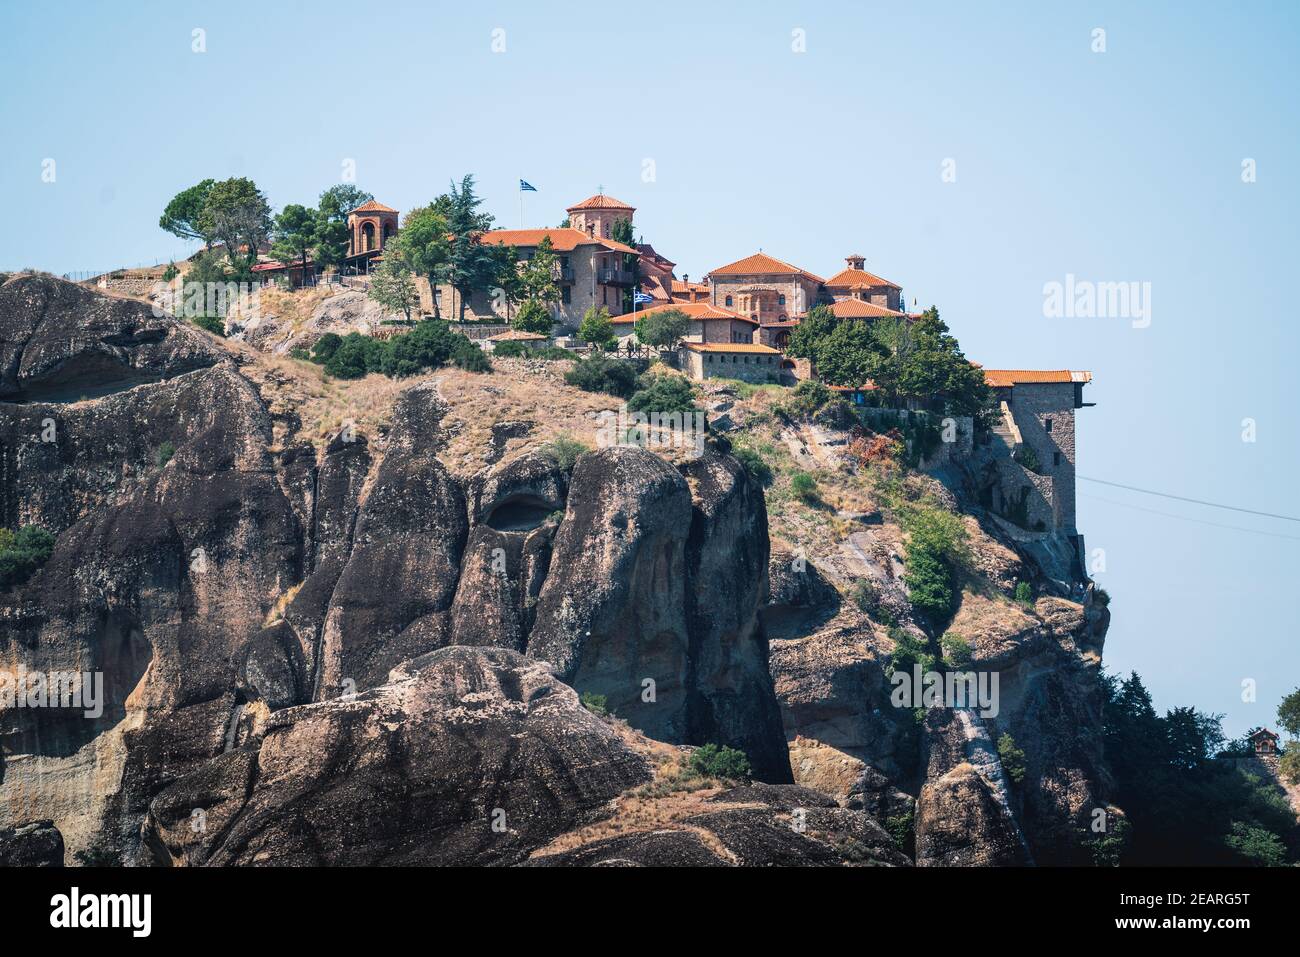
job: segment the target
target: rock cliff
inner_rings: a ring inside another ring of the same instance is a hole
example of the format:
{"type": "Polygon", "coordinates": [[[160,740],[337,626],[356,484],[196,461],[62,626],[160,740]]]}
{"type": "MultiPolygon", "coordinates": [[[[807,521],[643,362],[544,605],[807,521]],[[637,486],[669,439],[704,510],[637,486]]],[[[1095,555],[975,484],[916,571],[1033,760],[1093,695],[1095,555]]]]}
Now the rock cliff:
{"type": "Polygon", "coordinates": [[[312,864],[909,864],[935,864],[1057,862],[1079,854],[1079,827],[1104,791],[1095,687],[1106,609],[1049,595],[1024,608],[998,595],[1023,572],[1015,549],[974,527],[981,578],[966,589],[952,626],[969,638],[974,662],[1002,673],[1002,712],[979,725],[954,712],[917,717],[889,703],[888,660],[897,638],[885,618],[918,635],[899,576],[900,531],[889,523],[854,527],[840,552],[795,560],[789,513],[770,515],[763,489],[718,440],[695,460],[620,446],[566,458],[551,447],[558,417],[593,428],[593,400],[523,365],[513,378],[443,371],[401,383],[300,384],[318,368],[221,341],[131,300],[110,298],[50,277],[22,274],[0,284],[0,526],[38,525],[55,535],[52,555],[28,578],[0,590],[0,671],[102,674],[103,710],[0,707],[0,864],[55,860],[106,862],[182,865],[312,864]],[[693,746],[711,743],[745,751],[757,781],[739,788],[684,770],[693,746]],[[990,742],[1009,732],[1026,754],[1023,783],[1007,783],[990,742]],[[868,613],[846,596],[859,578],[876,582],[883,612],[868,613]],[[346,423],[319,433],[309,419],[346,423]]]}

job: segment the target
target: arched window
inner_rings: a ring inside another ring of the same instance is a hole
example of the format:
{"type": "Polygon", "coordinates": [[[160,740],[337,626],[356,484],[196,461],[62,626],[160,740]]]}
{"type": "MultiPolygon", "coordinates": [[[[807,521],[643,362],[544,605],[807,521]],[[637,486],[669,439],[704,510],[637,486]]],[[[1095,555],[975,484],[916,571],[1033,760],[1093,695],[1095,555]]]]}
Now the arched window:
{"type": "Polygon", "coordinates": [[[368,252],[375,249],[375,228],[372,222],[366,221],[362,226],[362,235],[361,252],[368,252]]]}
{"type": "Polygon", "coordinates": [[[733,297],[729,295],[725,297],[725,305],[730,308],[733,304],[733,297]]]}
{"type": "Polygon", "coordinates": [[[778,296],[778,301],[779,305],[784,306],[786,305],[786,295],[782,294],[778,296]]]}

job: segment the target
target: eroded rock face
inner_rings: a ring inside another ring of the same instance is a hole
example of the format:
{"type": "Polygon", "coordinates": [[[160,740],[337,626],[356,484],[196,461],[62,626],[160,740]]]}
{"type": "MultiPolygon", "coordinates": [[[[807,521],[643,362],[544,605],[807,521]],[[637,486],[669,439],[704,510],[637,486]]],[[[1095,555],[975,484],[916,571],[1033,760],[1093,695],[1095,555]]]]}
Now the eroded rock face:
{"type": "Polygon", "coordinates": [[[62,837],[52,821],[44,820],[21,825],[15,828],[0,828],[0,867],[62,867],[64,862],[64,845],[62,837]]]}
{"type": "Polygon", "coordinates": [[[170,786],[153,800],[144,829],[152,862],[218,865],[488,864],[513,862],[562,832],[592,820],[612,797],[650,778],[649,764],[625,745],[610,727],[581,707],[574,690],[557,680],[549,666],[505,649],[454,647],[432,652],[397,669],[386,684],[358,696],[288,709],[272,716],[259,738],[170,786]],[[206,816],[206,830],[197,833],[191,825],[196,807],[206,816]]]}

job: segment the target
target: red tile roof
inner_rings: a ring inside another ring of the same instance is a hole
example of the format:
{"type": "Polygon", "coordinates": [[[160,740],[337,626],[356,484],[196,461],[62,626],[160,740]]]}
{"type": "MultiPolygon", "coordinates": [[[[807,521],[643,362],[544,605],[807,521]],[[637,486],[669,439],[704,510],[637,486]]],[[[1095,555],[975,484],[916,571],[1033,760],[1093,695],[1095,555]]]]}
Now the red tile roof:
{"type": "Polygon", "coordinates": [[[377,212],[386,213],[398,213],[398,210],[391,208],[372,199],[349,212],[354,213],[377,212]]]}
{"type": "Polygon", "coordinates": [[[670,309],[678,310],[696,321],[712,321],[731,320],[743,322],[752,326],[759,326],[758,322],[745,316],[713,305],[707,302],[676,302],[660,306],[612,317],[611,322],[615,324],[623,324],[632,323],[635,319],[645,315],[670,309]]]}
{"type": "Polygon", "coordinates": [[[825,281],[825,285],[829,288],[882,287],[901,288],[897,284],[863,270],[851,269],[845,269],[825,281]]]}
{"type": "Polygon", "coordinates": [[[996,370],[984,369],[987,384],[993,387],[1008,387],[1018,384],[1086,383],[1091,381],[1091,373],[1087,371],[1057,370],[996,370]]]}
{"type": "Polygon", "coordinates": [[[637,254],[637,250],[624,244],[608,239],[590,236],[581,230],[569,228],[541,229],[495,230],[482,234],[481,241],[489,244],[534,247],[540,244],[543,238],[549,236],[554,250],[558,252],[570,252],[582,245],[599,245],[612,251],[637,254]]]}
{"type": "Polygon", "coordinates": [[[593,209],[622,209],[635,212],[635,207],[609,196],[602,194],[597,194],[570,207],[566,211],[593,209]]]}
{"type": "Polygon", "coordinates": [[[871,318],[902,317],[906,314],[869,302],[856,299],[844,299],[835,302],[829,308],[834,315],[839,318],[871,318]]]}
{"type": "Polygon", "coordinates": [[[709,274],[710,276],[755,275],[801,275],[818,282],[824,282],[821,278],[798,267],[760,252],[713,270],[709,274]]]}
{"type": "Polygon", "coordinates": [[[710,343],[685,342],[681,345],[688,350],[699,352],[717,352],[761,354],[774,354],[779,355],[780,351],[769,346],[749,343],[710,343]]]}

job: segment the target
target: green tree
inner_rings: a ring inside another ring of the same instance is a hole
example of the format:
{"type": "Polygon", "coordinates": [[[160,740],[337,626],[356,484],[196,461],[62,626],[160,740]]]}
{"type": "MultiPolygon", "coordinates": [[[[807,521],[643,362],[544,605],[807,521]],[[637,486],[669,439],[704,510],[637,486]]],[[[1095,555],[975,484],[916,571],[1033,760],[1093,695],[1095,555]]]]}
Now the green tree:
{"type": "Polygon", "coordinates": [[[35,525],[26,525],[13,532],[0,528],[0,587],[6,588],[24,581],[52,555],[55,540],[53,535],[45,529],[35,525]]]}
{"type": "Polygon", "coordinates": [[[474,193],[474,177],[467,173],[458,184],[452,182],[448,198],[447,224],[451,235],[446,266],[446,280],[460,295],[460,317],[463,318],[466,300],[476,291],[488,292],[497,287],[508,292],[518,282],[514,246],[482,244],[481,235],[492,228],[493,216],[479,211],[483,200],[474,193]]]}
{"type": "Polygon", "coordinates": [[[750,762],[743,751],[710,743],[693,751],[688,760],[688,768],[697,775],[733,780],[743,780],[748,778],[752,772],[750,762]]]}
{"type": "Polygon", "coordinates": [[[637,379],[636,371],[632,364],[609,356],[601,355],[594,355],[588,358],[577,360],[564,377],[567,384],[589,392],[602,392],[622,398],[630,398],[636,389],[637,379]]]}
{"type": "Polygon", "coordinates": [[[671,414],[676,413],[686,415],[695,412],[695,391],[691,384],[684,376],[672,374],[644,375],[639,381],[639,388],[628,401],[627,406],[630,412],[671,414]]]}
{"type": "Polygon", "coordinates": [[[410,211],[390,248],[395,247],[403,259],[416,274],[427,278],[434,301],[435,318],[441,318],[436,289],[446,280],[450,254],[449,226],[445,214],[438,209],[435,204],[410,211]]]}
{"type": "Polygon", "coordinates": [[[319,195],[318,208],[320,216],[317,228],[317,241],[315,256],[317,263],[323,267],[338,267],[345,261],[350,243],[350,235],[347,223],[347,215],[359,206],[373,199],[371,194],[352,184],[345,183],[328,188],[319,195]]]}
{"type": "Polygon", "coordinates": [[[267,201],[254,182],[246,178],[232,178],[213,184],[205,200],[203,218],[204,228],[210,228],[213,235],[225,245],[227,255],[238,278],[244,278],[248,270],[256,261],[259,247],[269,236],[271,229],[271,212],[267,201]]]}
{"type": "Polygon", "coordinates": [[[557,259],[549,236],[544,236],[530,259],[520,264],[517,287],[524,301],[536,301],[548,306],[559,301],[562,296],[557,281],[558,266],[557,259]]]}
{"type": "Polygon", "coordinates": [[[548,309],[540,301],[529,299],[520,307],[510,325],[516,330],[544,335],[549,335],[555,322],[548,309]]]}
{"type": "Polygon", "coordinates": [[[346,222],[347,215],[358,207],[374,199],[372,194],[361,189],[354,184],[345,183],[330,187],[321,193],[318,202],[318,208],[328,217],[346,222]]]}
{"type": "Polygon", "coordinates": [[[672,349],[689,331],[691,319],[685,312],[676,308],[665,308],[648,311],[635,321],[634,330],[638,341],[645,345],[662,349],[672,349]]]}
{"type": "Polygon", "coordinates": [[[299,264],[304,285],[307,277],[307,262],[318,241],[320,217],[316,210],[297,204],[289,204],[275,217],[271,255],[280,262],[290,264],[296,260],[299,264]]]}
{"type": "Polygon", "coordinates": [[[1300,738],[1300,687],[1284,697],[1277,710],[1277,715],[1280,726],[1293,738],[1300,738]]]}
{"type": "Polygon", "coordinates": [[[381,258],[378,268],[372,273],[367,293],[368,297],[390,311],[403,313],[408,324],[412,318],[412,313],[419,305],[418,292],[411,269],[396,244],[391,244],[381,258]]]}
{"type": "Polygon", "coordinates": [[[607,349],[616,342],[617,338],[614,331],[609,310],[604,306],[597,307],[593,305],[587,309],[582,320],[577,333],[577,338],[601,349],[607,349]]]}
{"type": "Polygon", "coordinates": [[[1018,747],[1013,737],[1008,733],[1002,733],[997,742],[997,751],[1004,771],[1013,784],[1020,785],[1026,776],[1025,752],[1018,747]]]}
{"type": "Polygon", "coordinates": [[[816,363],[817,374],[822,379],[834,385],[857,387],[864,385],[870,377],[878,353],[867,324],[858,320],[840,322],[822,344],[816,363]]]}
{"type": "Polygon", "coordinates": [[[205,179],[199,183],[177,194],[166,206],[158,224],[164,230],[182,239],[197,239],[203,241],[206,247],[210,247],[213,239],[212,224],[205,216],[206,202],[210,191],[214,184],[214,179],[205,179]]]}
{"type": "Polygon", "coordinates": [[[982,370],[972,364],[964,355],[957,340],[940,317],[937,308],[932,306],[911,325],[910,333],[913,348],[903,364],[898,382],[899,391],[905,397],[917,399],[940,398],[946,414],[972,416],[984,427],[988,424],[992,406],[992,393],[985,380],[982,370]]]}
{"type": "Polygon", "coordinates": [[[916,345],[909,320],[900,317],[878,319],[870,326],[870,337],[875,346],[875,353],[868,366],[869,377],[882,392],[890,406],[896,406],[901,396],[903,378],[916,345]]]}

